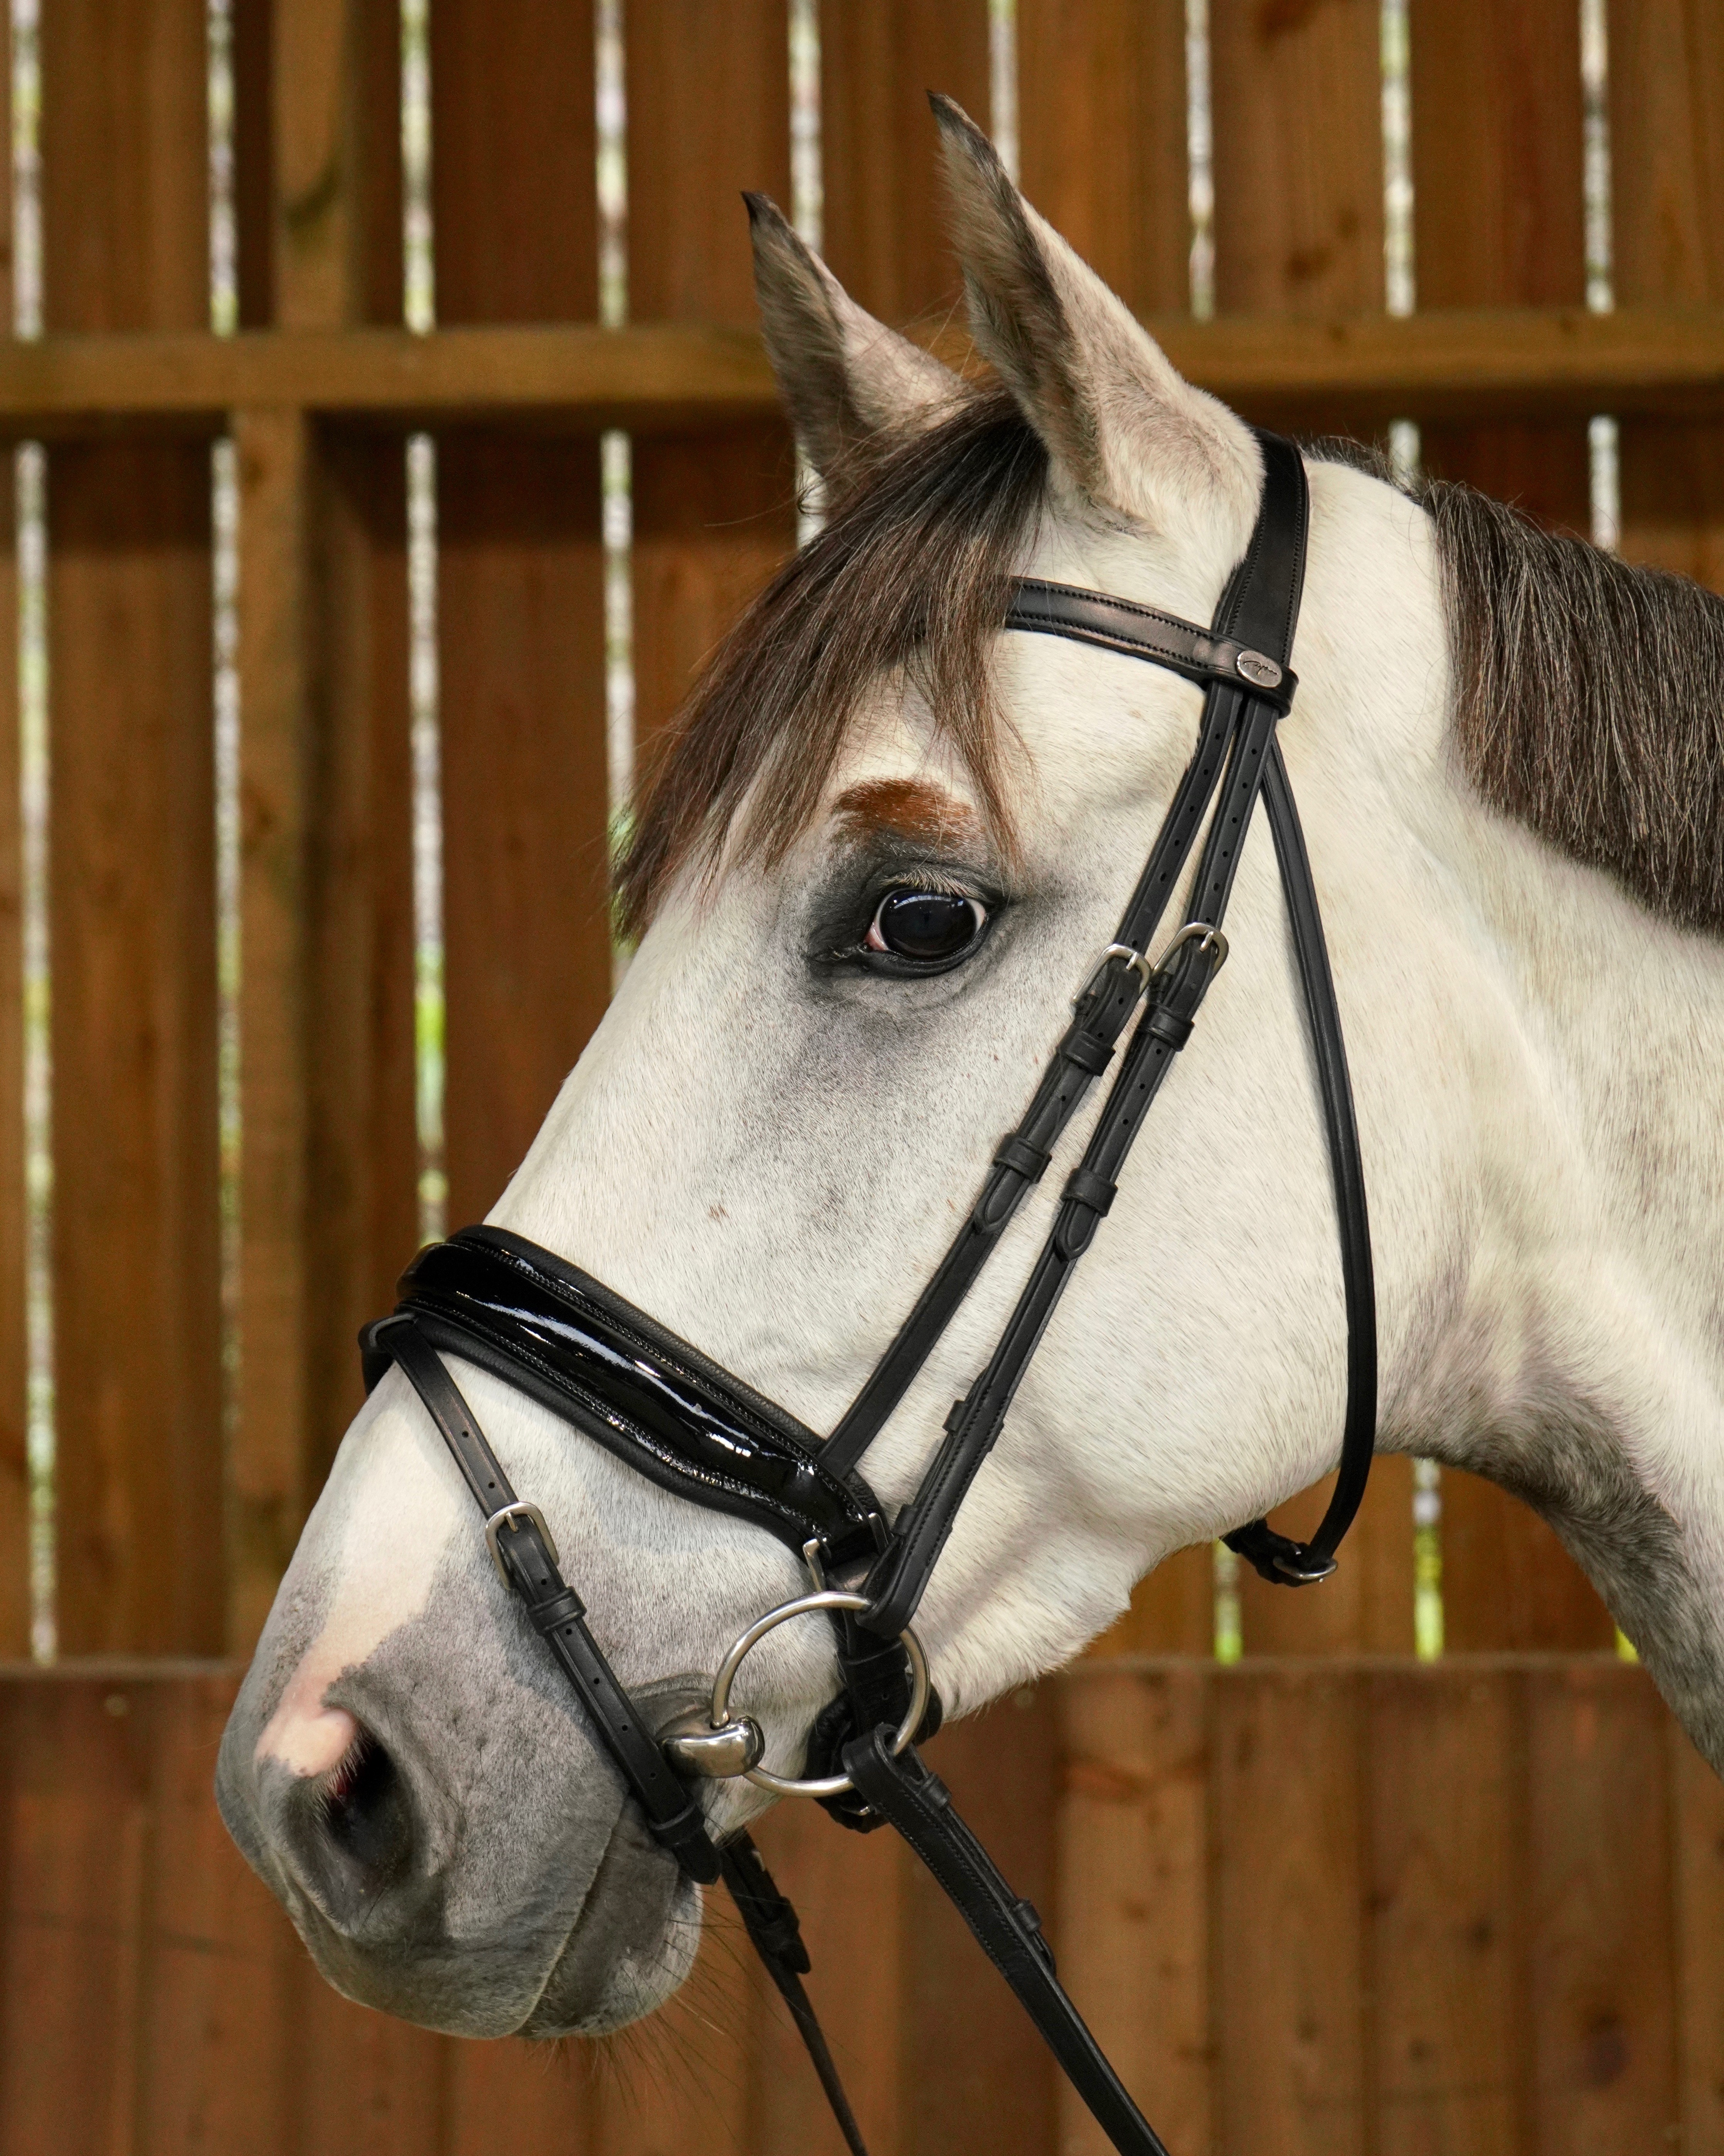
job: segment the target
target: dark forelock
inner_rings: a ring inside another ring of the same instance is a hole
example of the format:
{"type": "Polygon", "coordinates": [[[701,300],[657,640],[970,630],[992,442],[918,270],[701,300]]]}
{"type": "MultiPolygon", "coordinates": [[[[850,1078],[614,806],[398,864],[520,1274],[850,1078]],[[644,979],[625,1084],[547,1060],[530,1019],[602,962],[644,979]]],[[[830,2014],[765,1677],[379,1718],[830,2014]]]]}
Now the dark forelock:
{"type": "Polygon", "coordinates": [[[781,856],[813,815],[870,687],[897,674],[922,692],[936,731],[966,765],[985,817],[1008,846],[1012,831],[1003,768],[1007,736],[993,697],[988,654],[1005,616],[1011,581],[1032,551],[1047,478],[1047,455],[1032,429],[1003,391],[972,394],[936,425],[870,449],[839,490],[823,530],[785,564],[716,649],[656,761],[618,875],[619,909],[626,928],[643,928],[668,880],[688,862],[711,864],[747,800],[746,844],[767,863],[781,856]]]}

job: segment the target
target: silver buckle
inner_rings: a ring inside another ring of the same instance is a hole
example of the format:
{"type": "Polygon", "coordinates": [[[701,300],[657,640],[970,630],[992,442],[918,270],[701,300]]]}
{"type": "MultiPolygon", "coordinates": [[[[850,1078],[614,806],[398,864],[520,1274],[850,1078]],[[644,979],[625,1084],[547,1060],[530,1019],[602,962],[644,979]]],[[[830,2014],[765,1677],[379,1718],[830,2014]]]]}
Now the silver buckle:
{"type": "Polygon", "coordinates": [[[1196,940],[1202,952],[1215,952],[1217,955],[1215,971],[1219,972],[1226,961],[1229,952],[1228,939],[1219,929],[1201,921],[1191,921],[1182,927],[1162,951],[1151,970],[1150,979],[1164,978],[1173,957],[1183,946],[1196,940]]]}
{"type": "Polygon", "coordinates": [[[1106,946],[1093,964],[1073,1003],[1074,1010],[1079,1009],[1110,962],[1116,958],[1123,959],[1138,973],[1141,983],[1140,994],[1147,991],[1153,977],[1153,971],[1147,955],[1128,946],[1115,942],[1106,946]]]}
{"type": "Polygon", "coordinates": [[[540,1508],[532,1503],[518,1501],[500,1509],[485,1521],[484,1530],[488,1549],[500,1579],[507,1589],[511,1584],[499,1545],[499,1530],[507,1522],[511,1532],[518,1532],[520,1521],[530,1521],[537,1528],[545,1543],[552,1565],[560,1567],[560,1559],[554,1538],[540,1508]]]}

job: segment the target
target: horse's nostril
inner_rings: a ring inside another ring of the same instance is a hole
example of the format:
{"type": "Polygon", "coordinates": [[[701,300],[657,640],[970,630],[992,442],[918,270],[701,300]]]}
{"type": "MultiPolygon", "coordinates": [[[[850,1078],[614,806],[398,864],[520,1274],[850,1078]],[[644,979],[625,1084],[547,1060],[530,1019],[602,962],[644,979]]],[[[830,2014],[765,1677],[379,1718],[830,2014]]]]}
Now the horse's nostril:
{"type": "Polygon", "coordinates": [[[321,1794],[322,1825],[329,1843],[375,1891],[404,1867],[412,1851],[413,1822],[405,1782],[389,1752],[368,1732],[362,1729],[331,1774],[321,1794]]]}

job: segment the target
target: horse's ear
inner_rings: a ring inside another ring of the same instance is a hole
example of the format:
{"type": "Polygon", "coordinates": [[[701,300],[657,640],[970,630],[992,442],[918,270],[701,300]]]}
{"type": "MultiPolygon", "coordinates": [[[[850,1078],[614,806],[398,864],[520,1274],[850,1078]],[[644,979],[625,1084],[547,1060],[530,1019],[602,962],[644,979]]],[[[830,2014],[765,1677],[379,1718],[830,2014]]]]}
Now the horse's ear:
{"type": "Polygon", "coordinates": [[[1172,530],[1193,517],[1221,512],[1249,527],[1260,484],[1261,459],[1250,430],[1224,406],[1185,382],[1117,296],[1028,203],[1006,173],[991,142],[952,100],[931,97],[942,137],[974,340],[983,357],[995,367],[1049,452],[1056,479],[1085,500],[1156,530],[1172,530]]]}
{"type": "Polygon", "coordinates": [[[826,479],[878,435],[912,432],[935,418],[965,393],[961,380],[922,349],[877,321],[853,301],[768,198],[747,193],[757,294],[767,350],[782,388],[798,442],[815,470],[826,479]]]}

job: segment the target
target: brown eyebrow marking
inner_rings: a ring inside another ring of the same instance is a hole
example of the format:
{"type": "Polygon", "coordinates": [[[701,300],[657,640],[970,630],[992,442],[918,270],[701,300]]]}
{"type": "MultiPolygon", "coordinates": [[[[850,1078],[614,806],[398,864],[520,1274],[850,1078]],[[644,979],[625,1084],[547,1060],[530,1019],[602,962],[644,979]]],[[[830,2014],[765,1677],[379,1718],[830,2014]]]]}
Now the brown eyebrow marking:
{"type": "Polygon", "coordinates": [[[886,829],[931,849],[974,851],[983,844],[983,823],[972,808],[931,781],[895,778],[870,781],[849,788],[836,800],[834,810],[848,835],[860,837],[886,829]]]}

